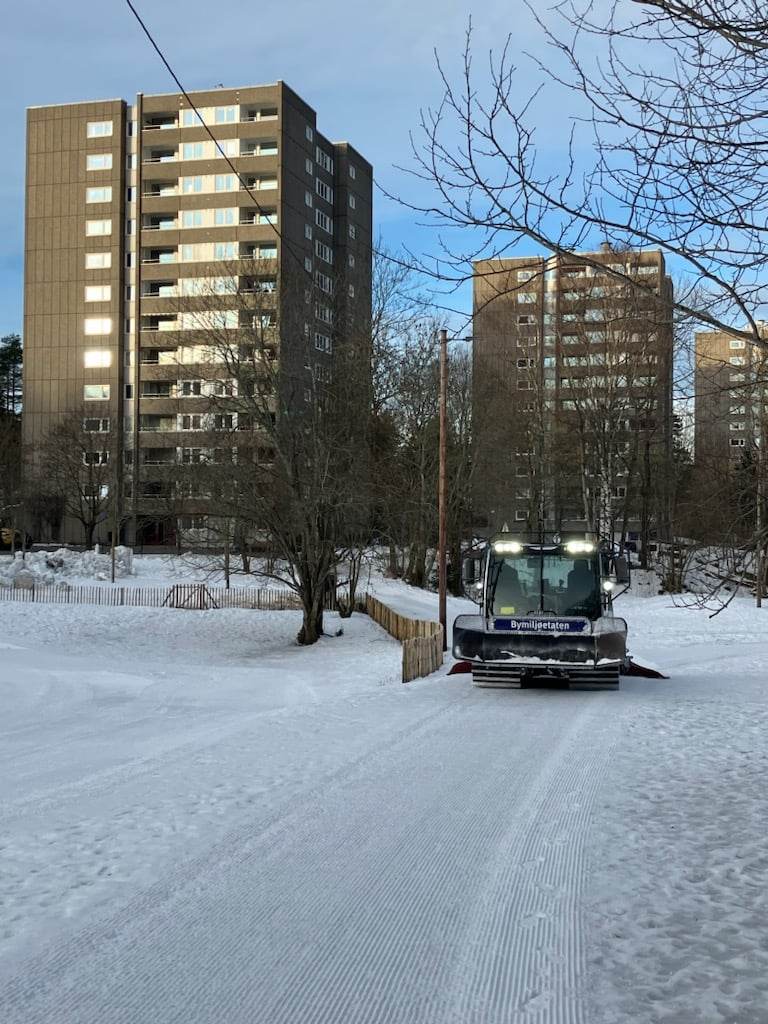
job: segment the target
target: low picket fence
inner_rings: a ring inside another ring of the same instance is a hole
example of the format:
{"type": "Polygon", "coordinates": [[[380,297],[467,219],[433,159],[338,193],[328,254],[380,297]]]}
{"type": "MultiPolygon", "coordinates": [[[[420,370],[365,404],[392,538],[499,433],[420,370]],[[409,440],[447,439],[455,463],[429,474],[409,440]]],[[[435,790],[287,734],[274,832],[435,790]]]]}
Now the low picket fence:
{"type": "MultiPolygon", "coordinates": [[[[238,588],[210,587],[204,584],[179,584],[153,587],[44,584],[30,582],[22,585],[0,586],[0,600],[25,603],[78,604],[160,608],[165,607],[188,610],[237,608],[251,610],[301,610],[301,603],[293,591],[271,588],[238,588]]],[[[359,607],[402,644],[402,681],[407,682],[430,674],[440,668],[443,662],[443,644],[442,627],[435,621],[413,619],[400,614],[369,593],[359,607]]]]}
{"type": "Polygon", "coordinates": [[[397,612],[370,594],[366,594],[365,607],[367,614],[391,635],[402,643],[402,679],[403,683],[431,674],[443,665],[443,636],[442,627],[437,621],[412,619],[397,612]]]}
{"type": "Polygon", "coordinates": [[[127,586],[99,586],[93,585],[77,586],[29,583],[22,586],[0,587],[0,601],[12,601],[26,603],[80,604],[157,608],[166,607],[190,610],[233,608],[253,610],[300,610],[301,604],[293,591],[270,588],[239,588],[209,587],[204,584],[182,584],[151,587],[127,586]]]}

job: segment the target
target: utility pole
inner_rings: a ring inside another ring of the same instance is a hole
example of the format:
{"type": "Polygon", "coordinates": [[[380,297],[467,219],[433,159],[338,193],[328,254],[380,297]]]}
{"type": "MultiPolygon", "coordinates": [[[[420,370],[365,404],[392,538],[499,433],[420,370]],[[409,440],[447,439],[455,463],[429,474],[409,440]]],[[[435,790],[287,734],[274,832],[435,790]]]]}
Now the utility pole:
{"type": "Polygon", "coordinates": [[[438,505],[439,523],[438,554],[439,619],[443,632],[443,651],[447,650],[447,610],[446,606],[447,576],[446,551],[447,547],[447,496],[446,492],[447,460],[447,330],[441,329],[439,333],[440,354],[439,359],[439,480],[438,505]]]}

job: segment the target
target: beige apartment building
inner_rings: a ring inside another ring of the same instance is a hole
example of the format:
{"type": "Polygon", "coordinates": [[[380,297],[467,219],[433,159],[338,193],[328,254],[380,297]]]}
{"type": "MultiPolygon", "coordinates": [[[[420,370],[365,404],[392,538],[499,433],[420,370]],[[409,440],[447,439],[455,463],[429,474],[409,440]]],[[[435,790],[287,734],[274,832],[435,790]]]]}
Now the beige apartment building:
{"type": "MultiPolygon", "coordinates": [[[[766,405],[765,383],[768,378],[768,358],[765,353],[742,339],[723,332],[700,332],[695,335],[694,454],[697,466],[719,472],[733,470],[760,443],[763,415],[766,405]]],[[[768,338],[768,326],[760,332],[768,338]]]]}
{"type": "MultiPolygon", "coordinates": [[[[85,463],[108,457],[115,463],[110,485],[118,491],[123,538],[130,542],[171,544],[178,532],[204,531],[205,505],[190,505],[190,513],[170,516],[156,498],[164,486],[159,467],[192,462],[223,441],[216,431],[237,429],[237,424],[209,414],[212,369],[201,365],[201,323],[235,338],[257,318],[294,384],[305,373],[308,381],[333,373],[334,354],[344,343],[364,345],[371,332],[372,167],[350,144],[333,142],[318,131],[315,111],[281,81],[274,85],[194,92],[193,107],[178,93],[40,107],[28,110],[26,203],[24,441],[31,452],[40,447],[49,431],[67,417],[79,416],[94,445],[85,463]]],[[[82,540],[78,525],[41,525],[62,540],[82,540]]],[[[226,368],[219,368],[212,373],[225,384],[226,368]]],[[[99,532],[103,540],[111,528],[106,521],[99,532]]]]}
{"type": "Polygon", "coordinates": [[[474,266],[474,391],[475,435],[474,498],[478,521],[489,529],[557,527],[567,524],[608,532],[617,530],[631,539],[658,526],[664,501],[664,468],[672,449],[672,286],[659,251],[615,251],[606,244],[598,251],[567,257],[524,257],[477,262],[474,266]]]}

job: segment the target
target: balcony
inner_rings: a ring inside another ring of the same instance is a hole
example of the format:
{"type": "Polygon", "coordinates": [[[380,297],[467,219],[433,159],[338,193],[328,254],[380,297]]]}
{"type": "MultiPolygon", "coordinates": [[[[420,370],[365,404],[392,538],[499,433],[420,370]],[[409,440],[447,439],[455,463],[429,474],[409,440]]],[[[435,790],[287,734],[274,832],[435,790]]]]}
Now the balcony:
{"type": "Polygon", "coordinates": [[[151,231],[174,230],[178,228],[178,222],[175,215],[171,213],[161,214],[146,215],[142,220],[142,230],[147,231],[151,231]]]}
{"type": "Polygon", "coordinates": [[[278,151],[277,143],[273,141],[247,140],[242,140],[240,148],[240,156],[252,157],[255,156],[270,156],[277,155],[278,151]]]}
{"type": "Polygon", "coordinates": [[[177,419],[175,415],[164,415],[142,414],[139,419],[139,428],[140,432],[165,432],[169,433],[176,432],[177,428],[177,419]]]}
{"type": "Polygon", "coordinates": [[[241,243],[239,253],[239,259],[256,260],[277,260],[277,248],[273,246],[245,243],[241,243]]]}
{"type": "Polygon", "coordinates": [[[153,150],[144,151],[142,159],[142,164],[155,164],[171,162],[176,162],[178,159],[178,150],[164,149],[153,150]]]}
{"type": "Polygon", "coordinates": [[[273,210],[253,211],[241,208],[239,225],[273,225],[277,224],[277,212],[273,210]]]}
{"type": "Polygon", "coordinates": [[[179,330],[179,322],[177,316],[147,316],[141,318],[141,323],[140,330],[143,332],[152,332],[175,331],[179,330]]]}
{"type": "Polygon", "coordinates": [[[240,279],[239,294],[273,294],[276,290],[276,279],[272,278],[257,278],[245,277],[240,279]]]}
{"type": "Polygon", "coordinates": [[[178,362],[178,351],[176,348],[168,349],[140,349],[140,361],[141,365],[150,366],[175,366],[178,362]]]}
{"type": "Polygon", "coordinates": [[[177,296],[178,292],[175,282],[171,281],[151,281],[142,283],[142,287],[141,296],[151,298],[164,298],[177,296]]]}
{"type": "Polygon", "coordinates": [[[178,120],[175,114],[160,114],[148,116],[142,127],[144,131],[170,130],[178,127],[178,120]]]}
{"type": "Polygon", "coordinates": [[[166,399],[174,397],[174,390],[173,383],[169,381],[143,381],[140,396],[143,399],[165,398],[166,399]]]}
{"type": "Polygon", "coordinates": [[[240,119],[241,123],[248,123],[266,121],[276,121],[278,118],[278,110],[276,107],[262,108],[246,107],[248,108],[241,108],[241,115],[240,119]]]}
{"type": "Polygon", "coordinates": [[[173,264],[178,262],[178,252],[176,248],[167,248],[163,249],[158,249],[142,250],[142,255],[141,264],[173,264]]]}
{"type": "Polygon", "coordinates": [[[144,198],[159,198],[178,195],[178,184],[176,180],[164,182],[154,182],[150,184],[148,188],[144,190],[142,194],[144,198]]]}
{"type": "Polygon", "coordinates": [[[146,448],[141,450],[141,463],[144,465],[170,465],[176,462],[176,448],[146,448]]]}

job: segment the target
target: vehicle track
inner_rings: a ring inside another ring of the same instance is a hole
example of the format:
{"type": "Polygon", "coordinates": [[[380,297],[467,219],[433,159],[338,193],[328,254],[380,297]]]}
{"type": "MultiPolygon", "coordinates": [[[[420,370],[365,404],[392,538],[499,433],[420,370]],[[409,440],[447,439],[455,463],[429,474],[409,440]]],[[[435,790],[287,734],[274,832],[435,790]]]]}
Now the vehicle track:
{"type": "MultiPolygon", "coordinates": [[[[439,698],[425,688],[411,695],[416,720],[326,774],[268,818],[244,820],[203,855],[169,865],[159,880],[103,923],[83,929],[16,969],[0,1000],[0,1016],[6,1024],[136,1024],[216,1022],[231,1024],[482,1024],[584,1024],[582,990],[584,967],[581,922],[584,841],[592,802],[623,715],[623,705],[610,695],[554,693],[491,694],[444,681],[439,698]]],[[[388,714],[388,699],[368,702],[371,715],[388,714]]]]}

